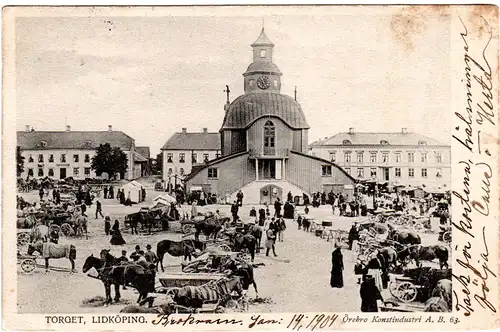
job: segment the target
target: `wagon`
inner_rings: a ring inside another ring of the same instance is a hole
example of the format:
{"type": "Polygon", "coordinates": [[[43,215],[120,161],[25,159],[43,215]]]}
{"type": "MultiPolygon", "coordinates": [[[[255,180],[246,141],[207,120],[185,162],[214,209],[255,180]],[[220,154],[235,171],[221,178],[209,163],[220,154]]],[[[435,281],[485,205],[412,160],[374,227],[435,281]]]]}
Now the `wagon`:
{"type": "Polygon", "coordinates": [[[408,269],[404,271],[402,276],[394,275],[389,285],[389,290],[392,296],[393,296],[398,300],[407,303],[412,302],[418,299],[421,302],[425,302],[429,298],[432,291],[440,279],[451,279],[451,269],[437,269],[430,267],[419,267],[421,268],[408,269]]]}
{"type": "Polygon", "coordinates": [[[24,246],[30,243],[31,237],[31,229],[21,229],[23,230],[18,230],[17,235],[17,245],[20,246],[24,246]]]}
{"type": "Polygon", "coordinates": [[[17,257],[17,263],[20,264],[21,268],[22,271],[27,274],[31,274],[36,268],[36,256],[32,256],[22,255],[18,252],[17,257]]]}
{"type": "Polygon", "coordinates": [[[199,256],[194,261],[190,262],[183,266],[182,271],[188,273],[207,273],[212,274],[216,273],[221,272],[221,268],[224,267],[227,262],[232,259],[240,259],[246,261],[247,254],[242,252],[218,251],[216,250],[212,252],[206,252],[199,256]]]}
{"type": "Polygon", "coordinates": [[[186,286],[200,286],[212,281],[216,281],[225,276],[224,274],[198,273],[175,273],[158,279],[161,285],[161,286],[156,289],[156,292],[161,293],[168,294],[169,290],[173,288],[180,288],[186,286]]]}

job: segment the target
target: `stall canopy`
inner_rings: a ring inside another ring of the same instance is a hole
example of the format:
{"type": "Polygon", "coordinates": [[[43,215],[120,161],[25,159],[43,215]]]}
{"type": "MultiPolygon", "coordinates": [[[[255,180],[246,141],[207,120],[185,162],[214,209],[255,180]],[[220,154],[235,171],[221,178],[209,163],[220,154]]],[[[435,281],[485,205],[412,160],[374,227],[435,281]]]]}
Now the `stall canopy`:
{"type": "Polygon", "coordinates": [[[121,190],[123,190],[125,195],[125,199],[130,198],[131,202],[134,203],[139,203],[143,201],[144,199],[142,196],[142,190],[143,186],[139,183],[135,181],[132,181],[128,183],[121,187],[121,190]]]}
{"type": "Polygon", "coordinates": [[[155,207],[166,206],[170,206],[171,203],[176,203],[176,199],[171,196],[167,194],[163,195],[160,195],[154,198],[153,201],[152,208],[155,207]]]}

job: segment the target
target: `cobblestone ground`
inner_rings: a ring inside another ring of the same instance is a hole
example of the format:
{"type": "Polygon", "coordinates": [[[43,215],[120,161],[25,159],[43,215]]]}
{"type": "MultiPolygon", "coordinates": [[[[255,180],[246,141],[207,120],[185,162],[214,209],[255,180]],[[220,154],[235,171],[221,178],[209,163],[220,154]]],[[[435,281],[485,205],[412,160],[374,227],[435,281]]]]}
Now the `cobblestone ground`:
{"type": "MultiPolygon", "coordinates": [[[[333,243],[297,229],[297,224],[291,220],[287,220],[287,229],[284,235],[284,241],[276,244],[277,257],[267,257],[262,253],[256,256],[255,262],[266,264],[254,269],[260,297],[271,298],[273,303],[250,306],[250,312],[329,312],[359,311],[360,303],[358,278],[353,272],[356,255],[348,250],[343,250],[345,267],[344,276],[344,287],[340,289],[330,287],[329,283],[333,243]]],[[[130,288],[122,292],[123,303],[114,304],[106,307],[84,307],[81,302],[97,296],[104,296],[104,288],[102,283],[85,275],[81,271],[85,258],[91,254],[98,255],[101,249],[110,247],[109,238],[104,235],[103,219],[94,220],[95,206],[89,210],[89,239],[61,238],[60,243],[72,243],[77,247],[76,274],[53,271],[46,273],[42,267],[29,276],[18,272],[18,312],[28,313],[116,313],[128,302],[135,302],[138,295],[130,288]]],[[[158,241],[165,239],[179,240],[182,234],[171,232],[158,233],[150,236],[144,235],[130,235],[126,229],[123,234],[127,244],[123,246],[113,246],[111,253],[116,256],[120,255],[121,250],[127,250],[130,255],[137,244],[143,247],[149,243],[155,248],[158,241]]],[[[362,219],[332,216],[331,210],[327,205],[316,209],[311,209],[310,215],[318,220],[331,220],[334,227],[348,230],[353,222],[362,219]]],[[[139,209],[138,205],[126,208],[120,205],[114,200],[102,200],[104,213],[110,215],[113,220],[117,218],[121,221],[126,213],[134,212],[139,209]]],[[[164,264],[171,265],[165,273],[179,270],[180,259],[166,255],[164,264]]],[[[224,214],[229,215],[229,205],[210,205],[200,208],[200,212],[218,209],[224,214]]],[[[70,261],[63,259],[50,261],[51,266],[70,267],[70,261]]],[[[251,206],[244,205],[240,215],[247,216],[251,206]]],[[[148,189],[148,202],[158,194],[148,189]]],[[[249,295],[254,298],[255,294],[251,287],[249,295]]],[[[36,195],[27,194],[32,201],[36,195]]],[[[187,206],[183,206],[186,211],[191,209],[187,206]]]]}

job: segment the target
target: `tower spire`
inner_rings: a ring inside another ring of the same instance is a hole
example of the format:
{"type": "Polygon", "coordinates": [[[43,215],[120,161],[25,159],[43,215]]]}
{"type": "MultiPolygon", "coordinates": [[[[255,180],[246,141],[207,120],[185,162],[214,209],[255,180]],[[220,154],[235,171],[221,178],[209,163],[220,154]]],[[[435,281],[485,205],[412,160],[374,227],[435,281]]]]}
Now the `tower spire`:
{"type": "Polygon", "coordinates": [[[294,98],[296,102],[297,100],[297,88],[295,85],[294,94],[294,98]]]}
{"type": "Polygon", "coordinates": [[[223,91],[226,92],[227,98],[227,104],[231,103],[230,102],[230,97],[229,95],[231,91],[228,85],[226,85],[226,89],[223,91]]]}

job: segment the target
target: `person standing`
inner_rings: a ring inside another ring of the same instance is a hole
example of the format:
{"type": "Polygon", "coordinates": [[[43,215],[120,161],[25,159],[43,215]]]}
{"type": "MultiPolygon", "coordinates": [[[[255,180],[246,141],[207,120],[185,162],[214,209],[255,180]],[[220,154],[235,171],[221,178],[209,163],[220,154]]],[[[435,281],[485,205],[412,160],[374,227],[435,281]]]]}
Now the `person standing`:
{"type": "Polygon", "coordinates": [[[141,250],[139,245],[136,245],[135,248],[135,252],[134,252],[130,255],[130,259],[134,262],[139,258],[139,253],[141,250]]]}
{"type": "Polygon", "coordinates": [[[287,195],[287,201],[290,203],[294,202],[293,201],[293,196],[290,190],[287,195]]]}
{"type": "Polygon", "coordinates": [[[193,218],[198,215],[196,204],[197,206],[197,204],[196,200],[193,200],[191,210],[191,218],[193,218]]]}
{"type": "Polygon", "coordinates": [[[129,259],[125,256],[127,255],[127,251],[126,250],[122,250],[122,256],[119,257],[118,260],[120,263],[121,264],[130,262],[129,261],[129,259]]]}
{"type": "Polygon", "coordinates": [[[111,234],[112,236],[110,243],[112,245],[122,245],[126,244],[125,240],[123,238],[119,229],[119,224],[118,220],[115,220],[115,222],[112,228],[111,234]]]}
{"type": "Polygon", "coordinates": [[[81,212],[83,216],[87,217],[86,213],[87,207],[85,204],[81,204],[81,212]]]}
{"type": "Polygon", "coordinates": [[[242,190],[239,190],[236,196],[237,198],[237,203],[240,208],[242,205],[243,198],[244,196],[242,192],[240,191],[242,190]]]}
{"type": "Polygon", "coordinates": [[[44,193],[44,192],[43,188],[40,188],[39,193],[40,201],[43,201],[44,193]]]}
{"type": "Polygon", "coordinates": [[[104,224],[105,234],[108,236],[110,233],[111,225],[110,218],[111,217],[107,216],[105,218],[104,224]]]}
{"type": "Polygon", "coordinates": [[[278,220],[278,240],[279,242],[283,242],[283,238],[284,232],[286,229],[286,224],[283,218],[281,216],[278,220]]]}
{"type": "Polygon", "coordinates": [[[103,191],[104,195],[104,199],[107,199],[108,197],[108,189],[105,185],[103,191]]]}
{"type": "Polygon", "coordinates": [[[353,248],[353,241],[355,241],[359,240],[359,232],[357,228],[357,223],[354,223],[351,228],[349,232],[348,239],[349,246],[349,250],[352,250],[353,248]]]}
{"type": "Polygon", "coordinates": [[[99,213],[101,217],[104,218],[102,211],[102,206],[100,202],[100,201],[97,200],[96,202],[96,206],[95,219],[99,219],[98,218],[99,213]]]}
{"type": "Polygon", "coordinates": [[[274,204],[275,210],[275,214],[274,216],[278,218],[281,216],[281,207],[282,205],[279,198],[278,197],[274,204]]]}
{"type": "Polygon", "coordinates": [[[108,194],[109,192],[108,197],[109,199],[113,199],[114,197],[114,189],[112,185],[110,185],[109,187],[108,194]]]}
{"type": "Polygon", "coordinates": [[[331,263],[332,261],[331,275],[330,284],[332,288],[342,288],[344,284],[343,283],[343,271],[344,267],[343,262],[343,256],[341,252],[341,248],[336,246],[336,249],[332,252],[332,256],[331,263]]]}
{"type": "Polygon", "coordinates": [[[238,211],[239,209],[237,201],[234,201],[231,207],[231,213],[233,218],[233,222],[236,222],[238,218],[238,211]]]}
{"type": "Polygon", "coordinates": [[[257,217],[257,212],[255,208],[256,207],[252,207],[252,209],[250,211],[249,216],[252,217],[257,217]]]}
{"type": "Polygon", "coordinates": [[[272,227],[273,222],[272,221],[269,225],[268,229],[266,232],[266,240],[265,244],[266,250],[266,256],[269,256],[269,251],[272,249],[274,256],[277,257],[277,255],[275,251],[275,246],[276,234],[273,228],[272,227]]]}
{"type": "Polygon", "coordinates": [[[360,294],[362,303],[361,304],[361,312],[378,312],[377,300],[383,301],[380,291],[375,283],[375,279],[370,275],[363,276],[363,281],[360,287],[360,294]]]}
{"type": "Polygon", "coordinates": [[[151,247],[152,248],[150,244],[147,244],[146,248],[147,250],[145,254],[144,255],[146,259],[147,262],[151,264],[157,264],[155,263],[159,260],[158,259],[157,255],[153,252],[151,251],[151,247]]]}

